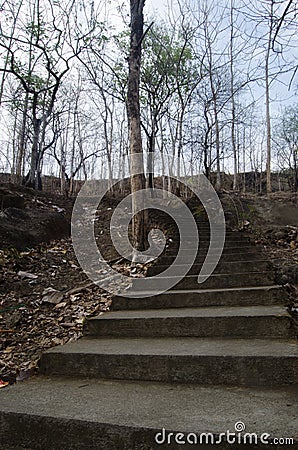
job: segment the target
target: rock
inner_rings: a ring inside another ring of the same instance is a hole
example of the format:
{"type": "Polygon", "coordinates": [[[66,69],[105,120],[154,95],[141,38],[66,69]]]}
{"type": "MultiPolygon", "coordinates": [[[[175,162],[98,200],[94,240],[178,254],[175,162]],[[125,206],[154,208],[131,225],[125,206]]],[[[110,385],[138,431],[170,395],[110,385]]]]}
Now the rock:
{"type": "Polygon", "coordinates": [[[64,213],[66,211],[65,208],[61,208],[55,205],[51,205],[51,207],[57,211],[59,213],[64,213]]]}
{"type": "Polygon", "coordinates": [[[12,192],[6,191],[1,188],[0,191],[0,202],[1,206],[3,209],[12,207],[14,208],[18,208],[22,209],[25,208],[25,200],[22,195],[16,194],[12,192]]]}
{"type": "Polygon", "coordinates": [[[293,284],[298,284],[298,264],[293,264],[287,263],[289,264],[283,263],[285,264],[279,264],[275,266],[275,280],[277,284],[281,284],[283,285],[288,283],[293,284]]]}
{"type": "Polygon", "coordinates": [[[42,294],[42,301],[45,302],[57,305],[58,304],[62,301],[64,294],[61,292],[51,287],[49,287],[45,289],[42,294]]]}
{"type": "Polygon", "coordinates": [[[275,239],[280,240],[286,239],[287,237],[287,233],[284,231],[278,231],[274,233],[274,235],[275,239]]]}
{"type": "Polygon", "coordinates": [[[14,311],[6,318],[5,322],[8,329],[14,328],[21,320],[22,319],[22,315],[20,311],[14,311]]]}

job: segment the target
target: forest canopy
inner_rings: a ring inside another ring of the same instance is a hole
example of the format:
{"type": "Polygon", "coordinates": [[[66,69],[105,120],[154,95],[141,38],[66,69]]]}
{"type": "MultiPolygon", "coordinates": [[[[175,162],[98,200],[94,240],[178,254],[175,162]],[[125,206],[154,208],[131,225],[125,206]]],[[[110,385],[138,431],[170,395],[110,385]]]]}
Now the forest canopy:
{"type": "MultiPolygon", "coordinates": [[[[271,171],[285,177],[288,189],[298,189],[297,120],[298,111],[297,92],[297,5],[295,1],[260,0],[251,2],[230,0],[180,0],[171,2],[159,2],[159,10],[152,1],[145,7],[140,82],[140,102],[142,137],[147,174],[193,177],[202,171],[220,189],[224,172],[233,175],[233,189],[245,189],[245,172],[259,174],[260,187],[264,181],[267,191],[271,192],[271,171]]],[[[104,1],[60,0],[4,0],[1,5],[0,66],[1,137],[0,154],[0,170],[31,187],[42,189],[41,174],[60,177],[62,193],[72,191],[75,179],[121,179],[128,175],[128,157],[129,149],[127,111],[128,99],[128,67],[130,20],[128,5],[118,6],[113,0],[108,8],[104,1]]]]}

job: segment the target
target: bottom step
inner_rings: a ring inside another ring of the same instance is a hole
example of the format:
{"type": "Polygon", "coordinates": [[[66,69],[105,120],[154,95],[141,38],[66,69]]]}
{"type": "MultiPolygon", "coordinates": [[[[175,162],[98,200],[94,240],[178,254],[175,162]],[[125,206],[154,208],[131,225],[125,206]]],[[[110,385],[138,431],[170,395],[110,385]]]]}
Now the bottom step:
{"type": "Polygon", "coordinates": [[[172,450],[197,448],[204,449],[230,449],[232,445],[223,441],[228,431],[235,434],[235,423],[239,431],[245,427],[245,431],[236,433],[237,441],[235,448],[268,449],[271,445],[262,444],[261,439],[275,444],[274,449],[294,449],[298,446],[297,399],[298,387],[273,389],[209,387],[135,382],[80,379],[66,379],[37,377],[24,383],[1,390],[0,417],[0,450],[141,450],[156,450],[162,448],[168,448],[172,450]],[[239,444],[239,437],[253,444],[247,446],[239,444]],[[218,443],[222,439],[220,445],[212,445],[212,439],[218,443]],[[189,444],[180,444],[183,440],[192,442],[189,444]],[[194,445],[196,438],[198,443],[194,445]]]}

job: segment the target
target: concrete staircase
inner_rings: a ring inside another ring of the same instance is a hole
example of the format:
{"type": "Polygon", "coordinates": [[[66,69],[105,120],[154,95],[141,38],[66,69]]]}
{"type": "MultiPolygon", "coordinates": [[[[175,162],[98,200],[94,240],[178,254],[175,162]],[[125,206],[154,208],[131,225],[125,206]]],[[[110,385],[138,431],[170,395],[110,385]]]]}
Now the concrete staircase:
{"type": "MultiPolygon", "coordinates": [[[[221,437],[221,433],[236,433],[237,443],[236,448],[269,448],[265,441],[269,439],[276,449],[298,448],[297,398],[298,354],[295,330],[286,309],[287,295],[283,288],[274,284],[274,278],[270,264],[258,249],[240,232],[228,232],[224,252],[214,274],[202,285],[197,285],[197,276],[208,249],[209,227],[204,223],[198,223],[201,242],[196,260],[186,277],[166,293],[156,295],[156,279],[149,286],[150,296],[142,298],[114,297],[111,312],[86,321],[83,338],[76,342],[51,349],[42,356],[39,377],[0,392],[0,448],[4,450],[28,449],[99,450],[154,450],[160,448],[176,449],[193,448],[196,434],[199,448],[213,449],[212,441],[221,442],[218,448],[230,448],[229,437],[221,437]],[[258,437],[245,446],[244,433],[237,433],[245,425],[247,433],[256,433],[258,437]],[[294,445],[288,442],[287,437],[295,440],[294,445]],[[213,433],[209,437],[200,433],[213,433]]],[[[147,270],[150,277],[163,272],[174,260],[177,249],[175,243],[147,270]]]]}

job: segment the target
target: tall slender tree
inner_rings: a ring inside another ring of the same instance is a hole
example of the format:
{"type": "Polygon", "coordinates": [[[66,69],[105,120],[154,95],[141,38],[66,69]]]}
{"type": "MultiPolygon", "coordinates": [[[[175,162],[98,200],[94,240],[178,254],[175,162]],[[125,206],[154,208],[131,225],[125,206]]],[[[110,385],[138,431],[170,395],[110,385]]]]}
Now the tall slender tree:
{"type": "Polygon", "coordinates": [[[140,97],[139,93],[140,89],[141,57],[142,42],[144,37],[144,23],[143,12],[145,0],[130,0],[130,12],[131,20],[129,63],[129,70],[127,96],[127,111],[129,130],[130,160],[132,204],[132,225],[133,245],[136,250],[144,250],[146,241],[146,215],[144,210],[138,212],[138,209],[143,207],[137,192],[145,188],[145,179],[142,140],[140,110],[140,97]]]}

